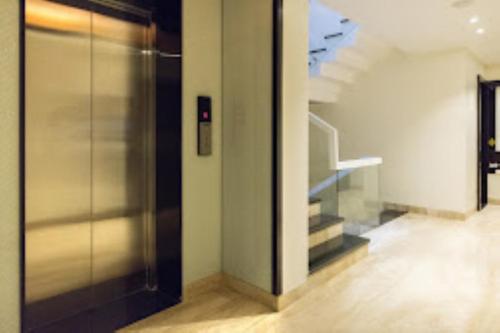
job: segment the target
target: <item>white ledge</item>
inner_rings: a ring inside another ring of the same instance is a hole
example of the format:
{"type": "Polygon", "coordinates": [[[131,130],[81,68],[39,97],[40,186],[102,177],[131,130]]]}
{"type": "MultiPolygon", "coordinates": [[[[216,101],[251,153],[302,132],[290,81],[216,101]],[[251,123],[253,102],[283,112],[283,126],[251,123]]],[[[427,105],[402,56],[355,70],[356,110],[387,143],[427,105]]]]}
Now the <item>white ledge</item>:
{"type": "Polygon", "coordinates": [[[380,157],[366,157],[368,158],[363,158],[352,160],[339,161],[337,165],[337,170],[342,170],[353,169],[372,166],[379,165],[383,163],[383,159],[380,157]]]}

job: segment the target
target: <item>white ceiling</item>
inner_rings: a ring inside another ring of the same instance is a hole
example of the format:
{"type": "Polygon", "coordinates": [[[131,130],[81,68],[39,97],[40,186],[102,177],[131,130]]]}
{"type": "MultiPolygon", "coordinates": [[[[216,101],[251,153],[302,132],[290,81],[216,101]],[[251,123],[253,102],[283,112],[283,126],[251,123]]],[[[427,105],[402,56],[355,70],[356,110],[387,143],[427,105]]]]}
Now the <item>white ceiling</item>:
{"type": "Polygon", "coordinates": [[[472,52],[486,65],[500,64],[500,0],[323,0],[323,2],[360,25],[367,32],[408,53],[423,53],[460,48],[467,48],[472,52]],[[469,19],[474,16],[478,16],[480,20],[476,25],[469,24],[469,19]],[[485,34],[479,35],[474,31],[478,28],[485,28],[485,34]]]}

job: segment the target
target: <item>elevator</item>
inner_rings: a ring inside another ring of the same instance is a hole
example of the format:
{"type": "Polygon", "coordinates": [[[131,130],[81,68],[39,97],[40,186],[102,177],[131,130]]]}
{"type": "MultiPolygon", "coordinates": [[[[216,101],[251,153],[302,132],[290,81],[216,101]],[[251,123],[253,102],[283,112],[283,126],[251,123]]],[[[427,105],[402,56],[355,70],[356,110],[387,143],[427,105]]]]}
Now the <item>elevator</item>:
{"type": "Polygon", "coordinates": [[[180,6],[175,0],[166,8],[151,1],[77,0],[25,0],[24,117],[24,285],[23,330],[27,332],[109,332],[179,302],[181,298],[181,99],[180,6]]]}

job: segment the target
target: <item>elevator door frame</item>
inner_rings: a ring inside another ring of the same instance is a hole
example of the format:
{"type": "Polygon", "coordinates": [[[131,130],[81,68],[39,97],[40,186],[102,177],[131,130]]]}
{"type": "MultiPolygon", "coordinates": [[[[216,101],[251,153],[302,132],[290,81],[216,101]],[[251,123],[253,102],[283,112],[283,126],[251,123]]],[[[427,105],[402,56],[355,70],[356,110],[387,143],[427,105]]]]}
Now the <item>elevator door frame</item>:
{"type": "MultiPolygon", "coordinates": [[[[163,176],[166,171],[159,170],[159,166],[172,165],[174,171],[167,180],[176,179],[172,189],[156,188],[155,198],[157,205],[161,196],[169,199],[161,203],[164,209],[174,213],[174,217],[166,220],[158,217],[159,211],[155,211],[155,224],[172,231],[169,235],[156,234],[156,240],[170,237],[173,241],[170,247],[156,248],[156,251],[167,251],[156,255],[167,259],[168,267],[161,263],[156,263],[156,270],[163,271],[171,275],[165,281],[158,280],[156,286],[142,294],[135,294],[130,297],[99,308],[92,308],[71,318],[43,327],[52,329],[77,325],[81,328],[86,326],[88,331],[110,331],[176,304],[182,300],[181,232],[182,218],[182,157],[180,153],[182,149],[182,89],[182,56],[181,52],[182,20],[182,0],[171,1],[169,5],[173,10],[166,13],[154,12],[154,22],[157,27],[157,32],[173,35],[175,39],[156,39],[156,47],[164,54],[171,54],[175,62],[169,65],[177,70],[176,76],[170,84],[173,88],[169,96],[175,98],[174,108],[167,109],[176,116],[173,120],[178,121],[175,125],[174,132],[169,134],[176,139],[169,142],[164,142],[165,137],[157,134],[168,132],[171,128],[162,128],[157,126],[155,136],[156,144],[163,138],[162,145],[175,153],[168,156],[168,161],[156,158],[155,177],[163,176]],[[127,313],[117,313],[122,307],[127,307],[127,313]],[[165,221],[171,226],[166,228],[165,221]]],[[[25,18],[26,0],[20,0],[20,27],[19,31],[20,45],[20,79],[19,83],[20,95],[20,127],[19,131],[20,155],[20,213],[21,279],[20,294],[21,332],[33,331],[26,326],[25,306],[26,300],[25,290],[26,286],[25,236],[26,228],[26,181],[25,177],[26,167],[26,135],[25,112],[26,104],[25,79],[26,75],[25,64],[25,36],[26,22],[25,18]]],[[[51,0],[51,1],[74,6],[80,8],[96,5],[92,0],[51,0]]],[[[123,2],[133,5],[140,4],[153,5],[154,1],[150,0],[123,0],[123,2]]],[[[157,99],[156,116],[161,108],[165,109],[166,103],[157,99]]],[[[162,71],[161,65],[157,65],[156,71],[162,71]]]]}

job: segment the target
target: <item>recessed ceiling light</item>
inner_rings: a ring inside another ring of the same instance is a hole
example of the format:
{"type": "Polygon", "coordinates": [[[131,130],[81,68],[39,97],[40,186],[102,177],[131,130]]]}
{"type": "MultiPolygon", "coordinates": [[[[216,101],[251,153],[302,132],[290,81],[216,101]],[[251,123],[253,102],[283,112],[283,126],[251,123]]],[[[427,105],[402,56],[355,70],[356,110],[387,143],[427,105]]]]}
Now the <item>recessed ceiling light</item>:
{"type": "Polygon", "coordinates": [[[479,18],[478,16],[474,16],[470,18],[469,21],[470,24],[475,24],[479,22],[479,18]]]}
{"type": "Polygon", "coordinates": [[[481,35],[485,33],[485,29],[483,28],[479,28],[477,29],[476,30],[476,34],[481,35]]]}

